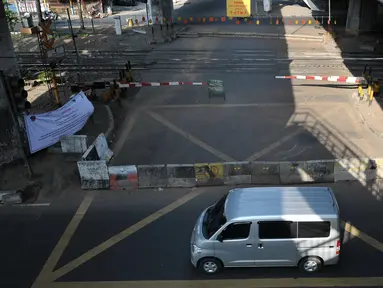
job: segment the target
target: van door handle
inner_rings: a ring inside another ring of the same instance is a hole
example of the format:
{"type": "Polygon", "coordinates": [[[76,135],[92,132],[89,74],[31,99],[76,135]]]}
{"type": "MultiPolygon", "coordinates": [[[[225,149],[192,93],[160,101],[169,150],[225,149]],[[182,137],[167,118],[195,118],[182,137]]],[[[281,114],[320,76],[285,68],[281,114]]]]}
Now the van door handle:
{"type": "Polygon", "coordinates": [[[258,247],[258,249],[263,249],[264,248],[263,244],[259,244],[258,247]]]}
{"type": "Polygon", "coordinates": [[[252,247],[252,244],[246,244],[246,247],[250,247],[248,248],[252,247]]]}

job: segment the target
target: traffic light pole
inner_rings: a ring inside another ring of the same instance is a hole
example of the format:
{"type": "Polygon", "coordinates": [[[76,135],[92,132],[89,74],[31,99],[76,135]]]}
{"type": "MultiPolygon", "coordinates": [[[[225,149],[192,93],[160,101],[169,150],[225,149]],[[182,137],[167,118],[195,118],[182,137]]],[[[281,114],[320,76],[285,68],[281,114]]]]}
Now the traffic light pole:
{"type": "Polygon", "coordinates": [[[39,23],[43,21],[41,7],[40,0],[35,0],[37,13],[38,17],[39,23]]]}
{"type": "Polygon", "coordinates": [[[18,149],[26,167],[28,172],[29,177],[32,178],[34,174],[30,165],[26,154],[23,148],[22,138],[21,135],[21,131],[22,131],[19,124],[16,109],[16,105],[14,100],[11,95],[11,90],[9,82],[7,81],[3,71],[0,71],[0,78],[1,84],[4,88],[6,96],[4,98],[7,103],[11,117],[12,117],[12,121],[16,128],[17,129],[16,138],[19,149],[18,149]]]}

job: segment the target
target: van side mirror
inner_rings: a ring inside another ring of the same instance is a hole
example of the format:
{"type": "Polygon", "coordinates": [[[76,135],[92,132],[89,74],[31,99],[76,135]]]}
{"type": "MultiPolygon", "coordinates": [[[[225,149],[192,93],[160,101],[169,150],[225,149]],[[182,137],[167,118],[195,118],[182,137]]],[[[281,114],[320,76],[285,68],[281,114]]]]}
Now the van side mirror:
{"type": "Polygon", "coordinates": [[[217,237],[217,239],[219,242],[223,242],[223,235],[221,234],[220,233],[217,237]]]}

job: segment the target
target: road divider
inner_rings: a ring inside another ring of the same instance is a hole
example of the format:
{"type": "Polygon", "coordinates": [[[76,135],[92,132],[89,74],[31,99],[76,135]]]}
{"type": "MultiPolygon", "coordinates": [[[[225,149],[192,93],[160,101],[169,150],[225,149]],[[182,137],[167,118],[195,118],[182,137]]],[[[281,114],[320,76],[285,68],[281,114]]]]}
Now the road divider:
{"type": "Polygon", "coordinates": [[[252,174],[251,183],[254,184],[277,185],[280,184],[280,163],[276,162],[251,162],[251,176],[252,174]]]}
{"type": "Polygon", "coordinates": [[[77,163],[80,179],[81,184],[81,188],[86,190],[109,189],[110,187],[110,183],[108,167],[108,163],[113,156],[113,152],[109,149],[104,134],[100,134],[92,144],[88,148],[81,157],[81,158],[77,163]]]}
{"type": "Polygon", "coordinates": [[[167,165],[139,165],[138,167],[137,165],[138,176],[138,180],[139,188],[156,188],[167,187],[168,183],[167,169],[167,165]]]}
{"type": "Polygon", "coordinates": [[[196,181],[194,165],[190,164],[191,165],[167,165],[167,172],[168,182],[167,187],[192,187],[196,186],[197,181],[196,181]]]}
{"type": "Polygon", "coordinates": [[[368,181],[374,181],[378,179],[383,179],[383,159],[352,159],[330,160],[266,162],[256,161],[179,164],[155,165],[143,165],[107,166],[107,161],[101,160],[93,143],[84,154],[81,160],[77,162],[80,175],[82,189],[133,190],[139,188],[164,188],[214,186],[229,185],[227,186],[256,184],[260,185],[282,185],[312,183],[332,183],[340,181],[359,181],[363,186],[368,181]]]}
{"type": "Polygon", "coordinates": [[[129,165],[125,166],[112,166],[108,167],[109,178],[110,186],[110,190],[124,190],[137,189],[138,187],[138,178],[137,167],[133,165],[129,165]]]}

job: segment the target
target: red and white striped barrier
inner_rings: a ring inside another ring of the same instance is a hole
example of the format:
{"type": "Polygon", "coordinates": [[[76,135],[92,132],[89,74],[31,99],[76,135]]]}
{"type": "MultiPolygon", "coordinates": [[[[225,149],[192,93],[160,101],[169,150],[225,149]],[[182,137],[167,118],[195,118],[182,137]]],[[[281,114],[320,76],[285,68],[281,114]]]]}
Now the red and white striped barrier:
{"type": "Polygon", "coordinates": [[[275,76],[276,79],[286,79],[307,80],[313,80],[322,81],[337,82],[354,84],[358,84],[365,83],[366,81],[364,77],[359,77],[339,76],[314,76],[296,75],[292,75],[290,76],[275,76]]]}
{"type": "Polygon", "coordinates": [[[202,86],[207,85],[207,82],[130,82],[128,83],[119,83],[119,87],[122,88],[127,88],[142,87],[146,87],[150,86],[154,87],[163,86],[176,86],[185,85],[202,86]]]}

